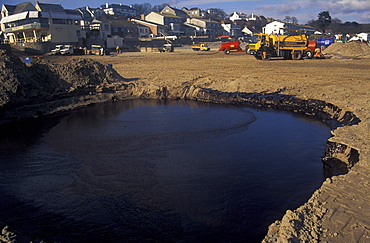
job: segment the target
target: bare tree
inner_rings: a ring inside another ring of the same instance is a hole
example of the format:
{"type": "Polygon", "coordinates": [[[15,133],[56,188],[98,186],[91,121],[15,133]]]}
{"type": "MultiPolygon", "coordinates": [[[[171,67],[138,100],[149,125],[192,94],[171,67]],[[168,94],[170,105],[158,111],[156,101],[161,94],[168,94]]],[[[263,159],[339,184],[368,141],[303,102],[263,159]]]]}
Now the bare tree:
{"type": "Polygon", "coordinates": [[[223,20],[228,16],[226,12],[222,9],[218,8],[211,8],[207,9],[207,10],[211,18],[219,21],[223,20]]]}
{"type": "Polygon", "coordinates": [[[149,14],[152,10],[152,5],[149,3],[145,3],[141,4],[133,4],[133,8],[137,10],[138,12],[138,14],[145,14],[145,15],[149,14]]]}
{"type": "Polygon", "coordinates": [[[289,16],[285,16],[285,18],[283,20],[284,22],[291,23],[291,17],[289,16]]]}

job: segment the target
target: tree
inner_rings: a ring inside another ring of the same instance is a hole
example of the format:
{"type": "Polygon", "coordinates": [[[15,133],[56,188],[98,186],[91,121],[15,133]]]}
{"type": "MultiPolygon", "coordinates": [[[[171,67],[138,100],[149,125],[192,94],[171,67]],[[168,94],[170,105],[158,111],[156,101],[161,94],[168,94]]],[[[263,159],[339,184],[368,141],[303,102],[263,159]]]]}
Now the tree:
{"type": "Polygon", "coordinates": [[[285,18],[283,20],[284,22],[291,23],[291,17],[289,16],[285,16],[285,18]]]}
{"type": "Polygon", "coordinates": [[[145,15],[149,14],[152,10],[152,5],[149,3],[145,3],[141,4],[133,4],[133,8],[137,10],[139,15],[141,14],[145,14],[145,15]]]}
{"type": "Polygon", "coordinates": [[[333,32],[334,33],[341,33],[343,28],[342,27],[343,24],[341,20],[337,18],[333,18],[330,26],[329,27],[333,32]]]}
{"type": "Polygon", "coordinates": [[[293,24],[298,24],[298,19],[296,17],[292,17],[292,20],[291,20],[293,24]]]}
{"type": "Polygon", "coordinates": [[[322,33],[325,33],[325,31],[330,25],[332,21],[331,17],[329,13],[329,11],[322,11],[324,12],[320,12],[318,15],[317,25],[318,29],[322,31],[322,33]]]}
{"type": "Polygon", "coordinates": [[[222,9],[218,8],[210,8],[206,10],[209,14],[211,19],[217,20],[219,21],[223,20],[228,16],[226,12],[222,9]]]}
{"type": "Polygon", "coordinates": [[[289,16],[285,16],[285,20],[284,18],[283,21],[289,23],[298,24],[298,21],[296,17],[292,16],[293,17],[289,16]]]}
{"type": "Polygon", "coordinates": [[[311,19],[313,20],[309,20],[307,23],[307,25],[311,26],[315,28],[317,28],[317,20],[311,19]]]}
{"type": "Polygon", "coordinates": [[[167,6],[169,6],[169,4],[168,3],[164,3],[159,5],[154,5],[152,9],[152,11],[156,12],[160,12],[161,11],[167,6]]]}

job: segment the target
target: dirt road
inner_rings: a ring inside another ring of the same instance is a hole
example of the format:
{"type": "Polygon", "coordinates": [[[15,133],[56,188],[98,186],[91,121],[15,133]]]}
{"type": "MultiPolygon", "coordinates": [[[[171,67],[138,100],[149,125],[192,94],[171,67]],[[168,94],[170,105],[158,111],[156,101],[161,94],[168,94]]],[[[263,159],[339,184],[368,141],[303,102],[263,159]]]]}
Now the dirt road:
{"type": "MultiPolygon", "coordinates": [[[[356,152],[359,152],[359,160],[350,170],[347,174],[333,177],[325,181],[320,189],[316,191],[308,202],[296,210],[287,212],[284,218],[270,226],[268,235],[264,238],[266,242],[297,242],[289,240],[299,239],[303,242],[370,242],[370,159],[369,155],[370,133],[370,59],[338,58],[314,60],[282,60],[260,61],[251,56],[240,53],[226,55],[215,51],[205,52],[196,52],[185,49],[177,49],[172,53],[124,53],[107,56],[87,56],[104,64],[112,64],[113,68],[128,81],[135,83],[146,83],[148,88],[165,87],[169,90],[175,90],[187,83],[192,86],[207,88],[224,92],[241,92],[276,93],[294,95],[304,99],[319,99],[333,104],[345,111],[353,112],[362,121],[357,125],[342,127],[333,131],[333,136],[330,140],[347,146],[343,153],[336,156],[346,160],[356,152]]],[[[77,57],[48,57],[50,61],[60,62],[77,57]]]]}

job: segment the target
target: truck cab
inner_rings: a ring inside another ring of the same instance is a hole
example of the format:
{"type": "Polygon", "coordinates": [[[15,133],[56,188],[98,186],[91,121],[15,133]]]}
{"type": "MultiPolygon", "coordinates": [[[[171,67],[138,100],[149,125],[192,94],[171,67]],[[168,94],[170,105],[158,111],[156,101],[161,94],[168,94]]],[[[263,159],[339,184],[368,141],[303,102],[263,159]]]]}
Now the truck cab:
{"type": "Polygon", "coordinates": [[[267,40],[266,39],[267,34],[254,34],[249,42],[247,49],[247,53],[253,55],[255,55],[260,48],[261,48],[262,40],[263,39],[267,40]],[[265,37],[262,37],[263,36],[265,37]]]}
{"type": "Polygon", "coordinates": [[[201,44],[197,46],[192,46],[191,48],[195,51],[208,51],[211,49],[205,44],[201,44]]]}

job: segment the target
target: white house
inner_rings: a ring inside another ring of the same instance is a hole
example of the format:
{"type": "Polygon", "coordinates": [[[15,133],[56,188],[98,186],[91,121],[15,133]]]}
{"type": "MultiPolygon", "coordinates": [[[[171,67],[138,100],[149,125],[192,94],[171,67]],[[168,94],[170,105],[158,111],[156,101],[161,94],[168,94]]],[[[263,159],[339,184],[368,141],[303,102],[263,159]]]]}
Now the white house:
{"type": "Polygon", "coordinates": [[[363,33],[365,32],[357,34],[355,34],[357,35],[353,37],[348,41],[363,41],[368,42],[370,39],[370,34],[368,33],[363,33]]]}
{"type": "Polygon", "coordinates": [[[106,14],[111,15],[131,16],[136,16],[137,14],[137,10],[131,7],[131,6],[119,4],[110,4],[106,3],[105,6],[103,4],[103,10],[106,14]]]}
{"type": "Polygon", "coordinates": [[[234,22],[235,21],[240,20],[238,21],[243,20],[247,20],[247,15],[243,13],[239,13],[235,12],[229,17],[230,20],[234,22]]]}
{"type": "Polygon", "coordinates": [[[312,27],[304,25],[296,25],[294,24],[277,21],[273,21],[273,22],[266,24],[266,26],[262,28],[262,32],[265,34],[280,34],[284,35],[288,34],[301,33],[308,35],[310,35],[314,33],[315,29],[312,27]]]}

